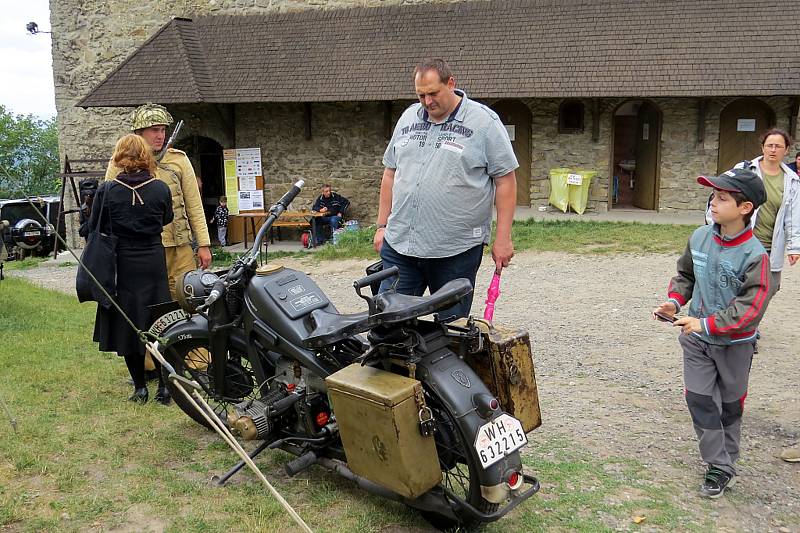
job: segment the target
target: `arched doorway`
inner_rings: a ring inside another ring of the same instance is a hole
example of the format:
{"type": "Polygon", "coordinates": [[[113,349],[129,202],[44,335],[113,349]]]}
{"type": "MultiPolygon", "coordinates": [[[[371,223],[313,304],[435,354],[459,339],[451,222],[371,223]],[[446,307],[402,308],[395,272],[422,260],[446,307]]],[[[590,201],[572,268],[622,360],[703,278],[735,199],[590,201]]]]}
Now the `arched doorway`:
{"type": "Polygon", "coordinates": [[[508,129],[515,155],[519,164],[516,170],[517,190],[517,205],[530,207],[531,154],[531,128],[532,116],[529,108],[522,102],[518,100],[502,100],[491,106],[498,115],[503,123],[508,129]]]}
{"type": "Polygon", "coordinates": [[[220,196],[224,195],[224,181],[222,147],[218,142],[208,137],[194,135],[180,139],[175,143],[175,147],[186,152],[193,165],[196,175],[200,177],[201,189],[201,195],[203,199],[203,205],[207,220],[212,217],[220,196]]]}
{"type": "Polygon", "coordinates": [[[762,154],[759,142],[760,135],[775,124],[775,115],[771,107],[761,100],[754,98],[740,98],[726,105],[720,113],[720,126],[718,160],[718,174],[728,170],[743,160],[748,160],[762,154]]]}
{"type": "Polygon", "coordinates": [[[660,179],[660,138],[662,126],[662,113],[652,102],[644,100],[627,101],[619,106],[614,114],[613,137],[612,172],[613,180],[610,188],[611,204],[614,208],[633,207],[650,210],[656,210],[658,206],[658,195],[660,179]]]}

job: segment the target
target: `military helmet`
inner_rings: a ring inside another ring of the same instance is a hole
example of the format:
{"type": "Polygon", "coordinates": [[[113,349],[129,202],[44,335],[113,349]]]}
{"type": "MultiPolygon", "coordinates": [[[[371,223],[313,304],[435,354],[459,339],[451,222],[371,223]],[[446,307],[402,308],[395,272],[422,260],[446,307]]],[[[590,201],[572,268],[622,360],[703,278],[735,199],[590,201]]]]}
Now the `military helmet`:
{"type": "Polygon", "coordinates": [[[131,130],[134,131],[143,129],[158,125],[170,126],[173,122],[173,118],[169,112],[163,106],[151,103],[147,103],[133,110],[131,118],[131,130]]]}

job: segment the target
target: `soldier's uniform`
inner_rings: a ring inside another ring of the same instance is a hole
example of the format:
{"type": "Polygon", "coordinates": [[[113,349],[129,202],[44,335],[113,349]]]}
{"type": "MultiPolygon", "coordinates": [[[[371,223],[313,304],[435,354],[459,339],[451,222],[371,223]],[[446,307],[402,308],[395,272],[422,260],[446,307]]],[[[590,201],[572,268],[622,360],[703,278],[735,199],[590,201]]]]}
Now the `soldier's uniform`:
{"type": "MultiPolygon", "coordinates": [[[[202,200],[193,168],[185,152],[170,147],[157,165],[156,178],[167,184],[171,191],[174,214],[174,221],[163,228],[162,243],[165,249],[170,291],[173,298],[177,299],[176,289],[179,285],[185,273],[198,268],[191,245],[193,233],[200,247],[209,247],[211,243],[202,205],[202,200]]],[[[132,130],[138,130],[157,125],[168,125],[172,123],[172,117],[163,107],[152,104],[147,104],[136,109],[133,114],[132,130]]],[[[110,160],[104,179],[111,180],[121,172],[110,160]]]]}

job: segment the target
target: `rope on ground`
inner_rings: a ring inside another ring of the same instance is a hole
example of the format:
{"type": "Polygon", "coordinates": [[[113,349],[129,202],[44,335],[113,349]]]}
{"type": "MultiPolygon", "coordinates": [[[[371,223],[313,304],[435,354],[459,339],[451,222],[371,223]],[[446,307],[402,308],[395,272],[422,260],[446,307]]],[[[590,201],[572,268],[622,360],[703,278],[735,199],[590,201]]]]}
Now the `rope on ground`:
{"type": "Polygon", "coordinates": [[[193,406],[248,466],[267,488],[272,495],[284,508],[296,523],[301,527],[303,531],[309,533],[314,533],[300,516],[273,486],[269,482],[247,453],[218,417],[209,415],[213,410],[202,396],[197,392],[201,387],[195,382],[189,382],[194,391],[190,395],[184,387],[181,378],[175,373],[173,368],[165,359],[158,349],[158,343],[148,342],[145,345],[147,349],[170,373],[170,379],[193,406]]]}
{"type": "MultiPolygon", "coordinates": [[[[98,286],[120,314],[135,332],[148,351],[168,370],[171,380],[223,439],[242,459],[267,487],[272,495],[284,508],[305,533],[313,533],[300,516],[271,484],[223,423],[216,416],[212,418],[208,413],[213,411],[206,401],[197,391],[201,387],[195,382],[189,382],[176,374],[175,370],[166,360],[158,349],[158,345],[163,339],[147,331],[140,330],[120,307],[114,298],[110,295],[62,237],[54,231],[56,237],[87,272],[94,283],[98,286]],[[187,381],[193,388],[193,395],[189,394],[184,387],[180,380],[187,381]],[[155,343],[147,339],[153,339],[155,343]]],[[[32,201],[30,196],[26,196],[28,201],[47,226],[53,227],[44,215],[32,201]]],[[[3,402],[15,432],[16,432],[16,420],[10,416],[10,412],[3,402]]]]}

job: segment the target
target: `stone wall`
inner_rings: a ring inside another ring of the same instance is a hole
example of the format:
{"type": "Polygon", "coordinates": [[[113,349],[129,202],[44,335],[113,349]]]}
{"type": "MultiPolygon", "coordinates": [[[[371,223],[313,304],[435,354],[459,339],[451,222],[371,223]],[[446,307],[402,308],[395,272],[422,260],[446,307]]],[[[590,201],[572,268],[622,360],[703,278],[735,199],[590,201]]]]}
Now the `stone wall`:
{"type": "MultiPolygon", "coordinates": [[[[333,189],[351,200],[351,208],[346,216],[373,224],[377,211],[379,190],[383,167],[381,161],[387,142],[384,135],[383,104],[379,102],[361,103],[316,103],[311,105],[311,139],[305,139],[303,104],[256,104],[236,106],[236,147],[261,147],[262,153],[267,203],[276,200],[288,189],[291,183],[301,178],[306,181],[306,186],[293,207],[310,207],[323,184],[330,183],[333,189]]],[[[403,102],[393,105],[393,125],[408,104],[403,102]]]]}
{"type": "MultiPolygon", "coordinates": [[[[194,18],[207,15],[233,15],[296,11],[307,9],[327,9],[421,3],[429,0],[188,0],[130,2],[125,0],[50,0],[50,19],[52,30],[53,71],[61,160],[66,155],[73,159],[109,155],[117,138],[126,131],[129,108],[98,108],[80,109],[74,105],[160,28],[174,16],[194,18]]],[[[77,224],[68,216],[73,243],[77,241],[77,224]]]]}
{"type": "MultiPolygon", "coordinates": [[[[129,108],[78,108],[74,105],[173,16],[236,15],[308,9],[327,9],[429,2],[423,0],[177,0],[171,2],[106,0],[50,0],[53,64],[61,158],[108,157],[117,138],[126,131],[129,108]]],[[[376,211],[381,168],[380,161],[386,141],[383,135],[382,110],[379,103],[342,104],[313,104],[312,109],[312,139],[305,140],[301,105],[176,106],[170,110],[188,122],[183,135],[197,134],[213,138],[224,147],[262,146],[269,202],[296,177],[306,177],[309,186],[300,201],[308,203],[322,182],[331,182],[334,188],[353,199],[353,215],[371,221],[376,211]]],[[[608,210],[611,169],[613,114],[622,99],[602,99],[598,142],[591,141],[590,101],[586,100],[585,130],[579,134],[558,134],[558,99],[526,99],[533,116],[531,206],[546,205],[549,194],[548,169],[555,167],[587,168],[598,172],[590,189],[589,210],[602,211],[608,210]]],[[[712,99],[707,107],[705,140],[699,146],[696,141],[697,103],[696,99],[652,99],[663,113],[659,210],[700,209],[707,195],[693,180],[697,174],[716,170],[719,112],[731,99],[712,99]]],[[[789,98],[778,97],[765,99],[775,111],[778,126],[788,128],[789,98]]],[[[394,121],[405,107],[405,102],[394,105],[394,121]]],[[[70,219],[73,241],[77,241],[75,220],[70,219]]]]}

